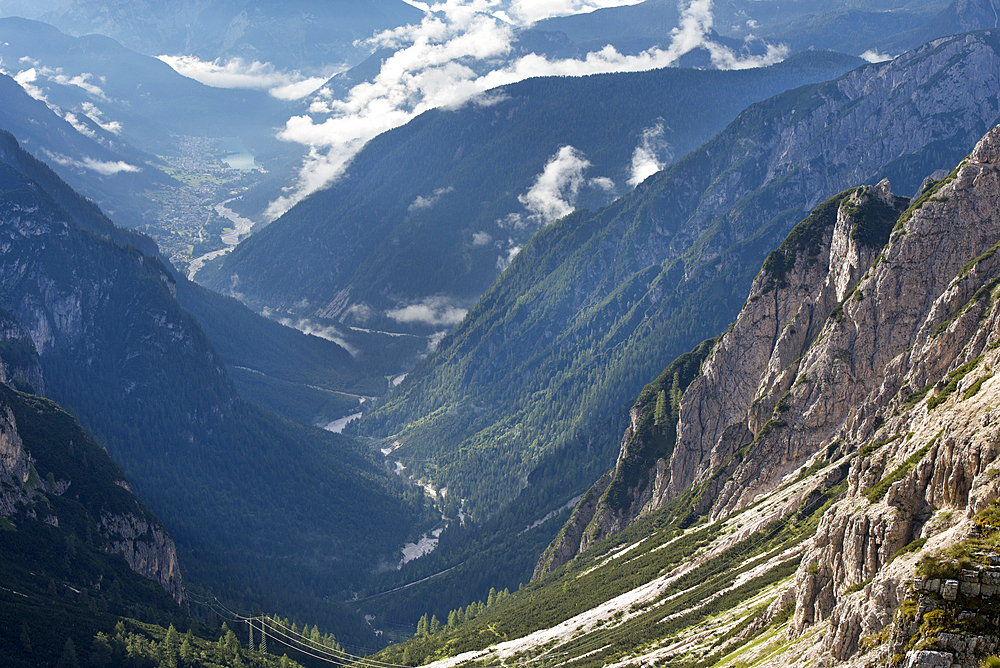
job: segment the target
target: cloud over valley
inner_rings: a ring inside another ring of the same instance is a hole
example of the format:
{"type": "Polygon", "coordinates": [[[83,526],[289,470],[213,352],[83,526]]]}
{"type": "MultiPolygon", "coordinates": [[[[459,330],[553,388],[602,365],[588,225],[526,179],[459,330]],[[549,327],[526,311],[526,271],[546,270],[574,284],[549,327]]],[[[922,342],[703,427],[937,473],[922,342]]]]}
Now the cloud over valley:
{"type": "MultiPolygon", "coordinates": [[[[633,2],[584,2],[565,0],[538,3],[512,2],[506,8],[497,0],[447,0],[434,4],[410,3],[427,9],[422,22],[383,32],[369,40],[370,47],[394,49],[382,62],[380,72],[370,81],[357,84],[346,95],[336,96],[329,87],[320,88],[311,98],[307,113],[292,116],[278,134],[281,139],[302,144],[309,150],[294,184],[269,206],[265,216],[272,220],[311,193],[342,177],[354,156],[368,140],[433,108],[456,108],[470,102],[490,102],[483,94],[494,88],[537,76],[576,76],[612,72],[648,70],[673,65],[682,56],[696,48],[706,48],[715,67],[731,69],[765,66],[785,58],[787,48],[768,44],[764,55],[742,56],[710,39],[713,22],[711,0],[693,0],[684,7],[679,25],[668,35],[668,44],[634,55],[623,55],[610,45],[575,59],[554,59],[534,53],[514,57],[517,32],[512,24],[497,17],[498,13],[523,25],[547,16],[633,2]]],[[[652,149],[642,164],[649,165],[656,156],[652,149]]]]}

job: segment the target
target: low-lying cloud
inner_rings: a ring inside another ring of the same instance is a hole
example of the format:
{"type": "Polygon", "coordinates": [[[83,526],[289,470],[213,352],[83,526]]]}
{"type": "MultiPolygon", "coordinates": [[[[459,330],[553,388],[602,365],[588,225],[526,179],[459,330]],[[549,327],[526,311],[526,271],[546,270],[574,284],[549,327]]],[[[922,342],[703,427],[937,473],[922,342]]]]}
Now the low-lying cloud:
{"type": "Polygon", "coordinates": [[[880,53],[877,49],[870,49],[859,55],[860,57],[870,63],[878,63],[893,60],[894,56],[887,54],[880,53]]]}
{"type": "Polygon", "coordinates": [[[85,116],[91,120],[104,130],[113,134],[120,134],[122,130],[122,126],[120,122],[106,119],[102,111],[90,102],[82,102],[81,108],[85,116]]]}
{"type": "Polygon", "coordinates": [[[631,174],[628,182],[633,188],[650,176],[661,170],[673,157],[669,144],[665,138],[665,130],[662,120],[648,128],[644,129],[639,144],[633,152],[631,167],[631,174]]]}
{"type": "Polygon", "coordinates": [[[417,196],[413,202],[409,205],[408,210],[411,213],[421,210],[430,209],[434,207],[441,198],[443,196],[454,191],[454,187],[450,187],[436,189],[432,194],[426,197],[422,196],[417,196]]]}
{"type": "Polygon", "coordinates": [[[38,79],[38,71],[34,68],[29,68],[28,70],[24,70],[15,74],[13,78],[32,98],[49,104],[44,91],[35,84],[38,79]]]}
{"type": "Polygon", "coordinates": [[[742,56],[710,39],[713,21],[711,0],[690,0],[682,12],[680,24],[670,32],[668,44],[636,55],[623,55],[609,45],[580,59],[551,59],[537,54],[510,59],[516,36],[512,26],[495,15],[504,10],[509,18],[540,16],[548,12],[633,3],[613,0],[554,0],[537,4],[514,2],[506,11],[498,0],[447,0],[433,4],[409,3],[427,10],[422,23],[389,30],[368,41],[371,47],[391,47],[398,49],[383,62],[379,74],[371,81],[356,85],[344,99],[335,99],[329,89],[321,88],[310,102],[309,113],[290,118],[278,137],[310,148],[297,180],[286,194],[270,204],[264,216],[272,221],[302,199],[342,177],[353,158],[369,139],[407,122],[432,107],[455,108],[477,100],[486,100],[485,91],[532,77],[557,75],[572,76],[612,72],[649,70],[675,64],[680,57],[697,47],[708,50],[713,64],[720,69],[739,69],[770,65],[783,59],[789,50],[781,45],[768,45],[764,55],[742,56]]]}
{"type": "Polygon", "coordinates": [[[604,176],[588,181],[585,176],[585,172],[592,164],[574,147],[568,145],[562,147],[547,163],[527,193],[518,197],[519,202],[526,208],[532,220],[542,225],[550,223],[571,213],[574,209],[581,187],[590,184],[605,190],[613,190],[614,184],[604,176]]]}
{"type": "Polygon", "coordinates": [[[572,0],[513,0],[505,14],[513,20],[521,24],[530,24],[546,18],[591,12],[600,9],[638,4],[644,0],[592,0],[588,1],[572,0]]]}
{"type": "Polygon", "coordinates": [[[413,324],[425,324],[433,326],[454,326],[460,323],[467,313],[467,309],[458,306],[451,299],[441,296],[427,297],[420,301],[395,309],[386,312],[387,317],[400,323],[413,324]]]}
{"type": "Polygon", "coordinates": [[[68,157],[64,155],[47,152],[46,153],[51,160],[59,165],[91,170],[105,176],[109,176],[121,173],[132,173],[141,171],[141,167],[133,165],[123,161],[102,161],[94,159],[90,157],[85,157],[81,160],[68,157]]]}
{"type": "Polygon", "coordinates": [[[43,80],[64,86],[73,86],[83,90],[93,97],[105,101],[109,100],[102,88],[95,83],[99,78],[87,72],[76,75],[68,75],[60,68],[42,67],[38,61],[28,58],[22,58],[20,63],[33,66],[12,76],[31,96],[42,101],[47,101],[44,91],[34,84],[43,80]]]}
{"type": "Polygon", "coordinates": [[[344,338],[342,333],[332,326],[326,325],[319,325],[306,319],[302,319],[294,320],[290,318],[276,320],[281,324],[298,330],[306,334],[319,337],[335,343],[346,350],[353,357],[357,357],[360,351],[348,343],[344,338]]]}
{"type": "MultiPolygon", "coordinates": [[[[110,120],[93,102],[83,101],[78,108],[71,111],[64,111],[48,100],[46,90],[41,87],[43,81],[52,84],[77,87],[86,92],[90,97],[103,101],[110,101],[104,91],[96,82],[104,83],[103,77],[99,77],[87,72],[76,75],[68,75],[60,68],[53,68],[42,66],[39,61],[24,56],[19,63],[32,66],[13,75],[0,67],[0,73],[10,76],[33,98],[45,103],[51,110],[62,117],[79,132],[93,139],[101,141],[96,132],[81,119],[80,114],[105,131],[116,135],[122,132],[122,124],[118,121],[110,120]]],[[[97,171],[111,169],[103,167],[97,167],[97,171]]]]}
{"type": "Polygon", "coordinates": [[[250,63],[238,58],[223,63],[218,60],[210,62],[201,60],[193,56],[176,56],[162,55],[157,57],[180,74],[208,86],[219,88],[242,88],[268,91],[274,97],[285,100],[293,100],[302,98],[314,92],[334,74],[344,68],[332,68],[328,77],[306,77],[297,71],[289,72],[279,70],[269,63],[254,61],[250,63]]]}

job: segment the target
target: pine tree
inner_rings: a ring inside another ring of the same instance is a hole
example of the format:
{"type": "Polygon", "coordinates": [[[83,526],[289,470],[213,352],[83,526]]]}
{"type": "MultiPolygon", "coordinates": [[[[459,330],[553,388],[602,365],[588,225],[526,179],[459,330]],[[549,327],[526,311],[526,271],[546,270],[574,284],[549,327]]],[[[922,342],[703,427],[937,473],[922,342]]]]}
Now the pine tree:
{"type": "Polygon", "coordinates": [[[447,624],[449,628],[453,629],[457,627],[459,623],[459,616],[457,610],[452,610],[449,614],[447,624]]]}
{"type": "Polygon", "coordinates": [[[667,420],[667,402],[666,391],[661,389],[658,394],[657,397],[655,409],[655,424],[660,425],[665,424],[667,420]]]}
{"type": "Polygon", "coordinates": [[[427,635],[429,630],[429,621],[426,613],[418,620],[416,635],[420,637],[423,637],[427,635]]]}
{"type": "Polygon", "coordinates": [[[110,643],[109,637],[103,632],[98,632],[96,635],[92,644],[89,664],[94,668],[104,668],[112,663],[114,657],[114,653],[110,643]]]}
{"type": "Polygon", "coordinates": [[[180,648],[180,659],[186,664],[191,664],[194,659],[194,646],[193,639],[190,635],[190,630],[185,636],[180,648]]]}
{"type": "Polygon", "coordinates": [[[161,665],[165,665],[169,668],[176,668],[178,665],[178,661],[180,654],[180,638],[173,624],[171,624],[161,647],[161,665]]]}
{"type": "Polygon", "coordinates": [[[23,650],[27,653],[32,653],[32,647],[29,632],[29,628],[26,620],[22,620],[22,626],[20,638],[23,650]]]}
{"type": "Polygon", "coordinates": [[[679,416],[679,412],[680,404],[683,393],[680,381],[679,372],[674,373],[670,396],[670,406],[672,418],[677,419],[679,416]]]}
{"type": "Polygon", "coordinates": [[[489,591],[486,607],[489,608],[493,607],[496,601],[496,592],[495,588],[491,587],[489,591]]]}
{"type": "Polygon", "coordinates": [[[439,621],[435,615],[430,619],[429,633],[432,635],[437,634],[440,630],[441,626],[439,621]]]}
{"type": "Polygon", "coordinates": [[[80,668],[75,646],[71,638],[67,638],[62,654],[59,660],[56,664],[57,668],[80,668]]]}

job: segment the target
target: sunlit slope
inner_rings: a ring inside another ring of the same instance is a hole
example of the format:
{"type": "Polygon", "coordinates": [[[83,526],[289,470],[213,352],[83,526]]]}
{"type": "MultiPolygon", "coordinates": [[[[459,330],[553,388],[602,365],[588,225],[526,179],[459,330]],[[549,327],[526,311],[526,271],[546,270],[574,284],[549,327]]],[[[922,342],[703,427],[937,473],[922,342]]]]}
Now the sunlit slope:
{"type": "Polygon", "coordinates": [[[371,141],[352,163],[343,180],[313,195],[243,243],[217,267],[207,266],[197,278],[208,286],[241,299],[255,309],[347,327],[426,333],[450,329],[497,277],[515,250],[564,206],[602,206],[630,188],[636,150],[647,147],[647,162],[669,162],[708,140],[748,104],[787,89],[836,76],[857,65],[857,60],[838,54],[812,52],[766,69],[727,72],[668,69],[658,71],[571,78],[538,78],[494,90],[457,109],[436,109],[371,141]]]}
{"type": "Polygon", "coordinates": [[[888,64],[863,67],[833,82],[800,88],[748,108],[723,133],[597,214],[578,211],[539,232],[436,353],[419,366],[384,404],[361,422],[359,432],[386,437],[397,447],[392,456],[466,500],[474,516],[488,514],[516,495],[526,475],[543,454],[573,442],[576,456],[611,462],[618,450],[617,436],[598,443],[590,439],[599,419],[620,410],[675,357],[724,329],[734,319],[765,256],[812,207],[849,185],[889,177],[895,192],[912,193],[930,171],[955,164],[1000,114],[999,105],[979,103],[995,93],[1000,72],[996,35],[982,33],[934,42],[888,64]]]}

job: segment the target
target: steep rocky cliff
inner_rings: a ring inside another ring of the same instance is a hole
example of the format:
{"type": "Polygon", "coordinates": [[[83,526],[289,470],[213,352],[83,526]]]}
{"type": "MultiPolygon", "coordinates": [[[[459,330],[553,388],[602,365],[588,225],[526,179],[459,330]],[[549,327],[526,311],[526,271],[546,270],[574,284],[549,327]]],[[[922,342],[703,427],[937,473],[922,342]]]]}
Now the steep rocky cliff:
{"type": "Polygon", "coordinates": [[[40,363],[30,333],[19,320],[5,310],[0,309],[0,382],[35,394],[44,395],[44,382],[40,363]]]}
{"type": "MultiPolygon", "coordinates": [[[[74,553],[90,548],[109,554],[120,555],[134,572],[158,583],[178,602],[182,602],[182,580],[175,546],[166,529],[134,496],[120,469],[83,432],[71,417],[51,402],[26,394],[19,394],[0,384],[0,515],[9,534],[4,535],[5,560],[16,560],[31,540],[16,541],[17,535],[30,533],[26,523],[44,523],[62,532],[47,537],[55,542],[57,553],[64,549],[60,542],[73,543],[84,540],[74,553]]],[[[69,568],[61,575],[73,583],[100,588],[101,581],[113,572],[89,560],[89,565],[69,568]]],[[[45,562],[35,565],[44,571],[45,562]]]]}
{"type": "Polygon", "coordinates": [[[399,441],[398,457],[413,459],[413,469],[466,498],[474,517],[510,499],[540,456],[561,446],[588,464],[606,469],[614,460],[621,431],[610,437],[605,421],[633,401],[646,384],[682,353],[723,330],[736,316],[766,255],[816,206],[844,189],[889,178],[897,194],[914,195],[927,173],[953,167],[1000,117],[1000,32],[990,31],[937,40],[885,64],[864,66],[830,82],[801,87],[749,107],[715,139],[639,185],[635,191],[595,214],[579,211],[539,231],[451,336],[356,428],[362,433],[399,441]],[[456,427],[451,415],[468,414],[456,427]]]}
{"type": "MultiPolygon", "coordinates": [[[[421,520],[418,507],[403,498],[403,484],[385,468],[376,451],[351,439],[283,419],[244,401],[233,386],[223,363],[197,321],[176,299],[177,286],[171,269],[158,258],[118,239],[112,224],[108,234],[93,220],[82,220],[88,213],[101,214],[92,204],[75,210],[62,204],[86,203],[61,182],[51,189],[31,176],[41,174],[0,155],[0,307],[16,317],[29,333],[44,374],[46,396],[69,410],[122,468],[140,498],[170,530],[186,569],[207,586],[253,588],[263,606],[280,597],[284,605],[344,590],[368,574],[381,555],[390,555],[405,541],[413,522],[421,520]],[[374,526],[358,507],[381,517],[374,526]],[[292,512],[307,506],[310,513],[292,512]]],[[[103,528],[136,565],[154,563],[164,541],[132,544],[147,520],[136,517],[110,520],[103,528]]],[[[263,330],[251,321],[239,328],[228,322],[224,304],[217,312],[216,331],[258,338],[263,330]]],[[[257,338],[247,347],[267,351],[267,339],[257,338]]]]}
{"type": "Polygon", "coordinates": [[[824,494],[844,488],[838,501],[823,512],[814,536],[804,542],[799,569],[762,618],[765,624],[794,603],[784,649],[768,659],[771,665],[791,664],[806,658],[863,665],[876,659],[909,665],[973,665],[998,648],[1000,545],[997,541],[1000,443],[996,422],[1000,387],[993,375],[1000,358],[1000,254],[1000,126],[990,131],[951,174],[927,184],[911,206],[890,194],[888,182],[842,193],[817,208],[766,261],[735,324],[712,347],[692,381],[675,383],[676,418],[654,406],[668,382],[662,376],[637,401],[613,478],[590,516],[579,508],[573,520],[587,529],[568,527],[540,565],[538,576],[575,554],[567,542],[582,534],[581,548],[679,502],[693,521],[722,522],[754,512],[785,523],[816,507],[824,494]],[[677,434],[657,452],[647,447],[656,437],[677,434]]]}

